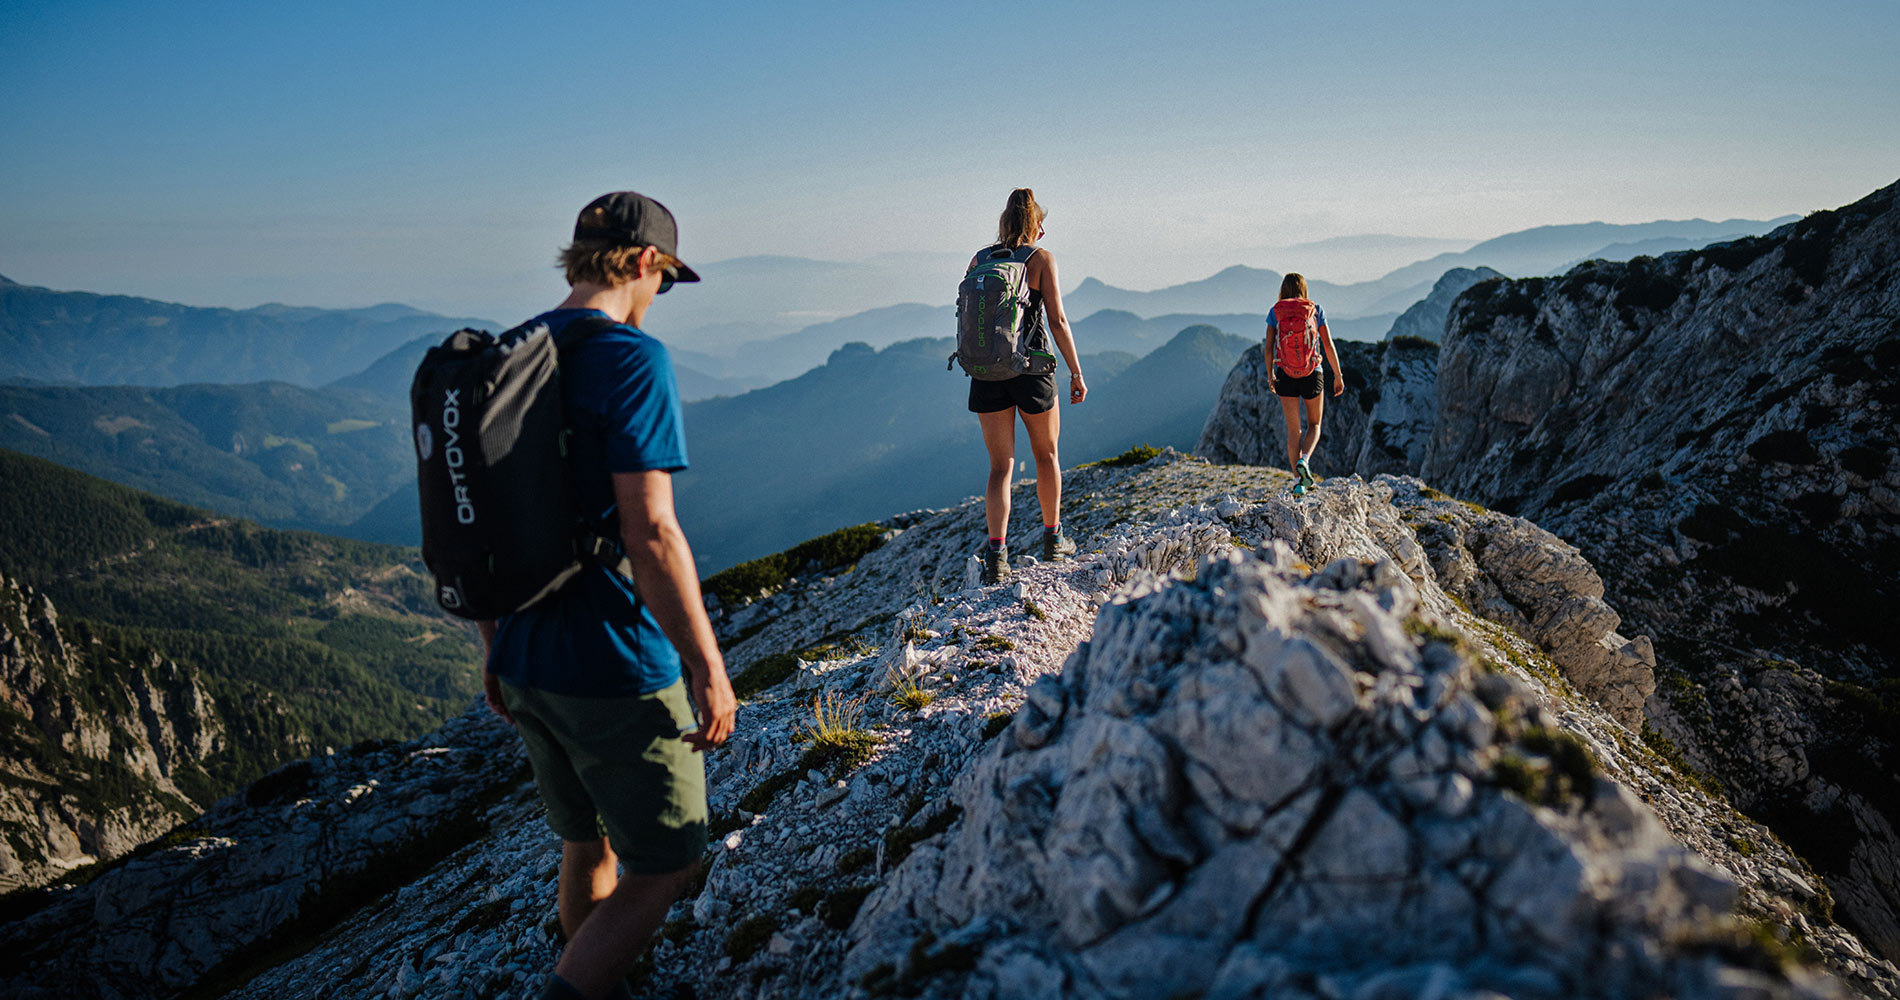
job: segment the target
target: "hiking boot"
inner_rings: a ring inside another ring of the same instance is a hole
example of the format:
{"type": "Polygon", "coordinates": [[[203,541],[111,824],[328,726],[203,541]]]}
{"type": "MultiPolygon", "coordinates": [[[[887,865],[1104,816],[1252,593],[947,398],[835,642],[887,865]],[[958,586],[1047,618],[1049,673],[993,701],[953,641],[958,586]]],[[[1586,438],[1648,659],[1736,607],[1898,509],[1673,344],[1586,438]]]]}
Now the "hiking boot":
{"type": "Polygon", "coordinates": [[[982,583],[987,586],[999,583],[1010,575],[1006,546],[992,549],[986,549],[982,555],[982,583]]]}
{"type": "Polygon", "coordinates": [[[1048,562],[1065,561],[1077,551],[1077,546],[1071,538],[1059,529],[1052,534],[1046,528],[1042,540],[1042,552],[1041,561],[1048,562]]]}
{"type": "Polygon", "coordinates": [[[1300,486],[1304,488],[1301,492],[1310,491],[1316,482],[1307,460],[1302,458],[1297,464],[1295,470],[1300,482],[1300,486]]]}

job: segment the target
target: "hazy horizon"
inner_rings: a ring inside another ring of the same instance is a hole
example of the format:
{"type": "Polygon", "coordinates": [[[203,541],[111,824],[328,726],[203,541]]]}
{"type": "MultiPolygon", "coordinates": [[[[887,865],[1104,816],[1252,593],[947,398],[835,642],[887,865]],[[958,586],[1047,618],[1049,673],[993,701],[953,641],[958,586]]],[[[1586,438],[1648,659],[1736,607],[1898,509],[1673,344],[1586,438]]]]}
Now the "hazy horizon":
{"type": "Polygon", "coordinates": [[[1027,183],[1051,210],[1048,239],[1068,288],[1086,277],[1141,291],[1198,279],[1237,263],[1349,283],[1432,254],[1399,251],[1403,241],[1476,241],[1540,225],[1673,219],[1765,219],[1838,206],[1892,181],[1900,155],[1900,6],[1875,0],[1813,4],[1799,16],[1714,2],[1543,6],[1471,2],[1285,8],[1240,2],[1183,6],[1162,17],[1140,4],[936,9],[860,4],[634,9],[598,1],[551,11],[495,3],[148,9],[31,0],[0,12],[0,76],[11,99],[0,177],[0,273],[23,283],[237,308],[272,302],[341,308],[395,301],[446,314],[510,319],[545,307],[562,292],[552,261],[579,206],[601,191],[632,187],[665,201],[681,218],[681,256],[695,265],[771,254],[860,263],[904,254],[955,260],[988,240],[1007,190],[1027,183]],[[1019,109],[973,132],[971,114],[1000,92],[1019,109]],[[1021,33],[1024,45],[998,45],[998,24],[1021,33]]]}

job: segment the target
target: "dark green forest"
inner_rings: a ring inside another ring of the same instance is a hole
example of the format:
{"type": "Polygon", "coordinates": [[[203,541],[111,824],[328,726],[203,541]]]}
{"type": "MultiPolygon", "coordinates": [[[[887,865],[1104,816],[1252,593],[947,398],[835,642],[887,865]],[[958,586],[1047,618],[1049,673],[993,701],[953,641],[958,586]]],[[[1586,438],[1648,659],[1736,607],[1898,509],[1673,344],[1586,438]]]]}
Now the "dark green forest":
{"type": "Polygon", "coordinates": [[[204,783],[188,792],[227,791],[288,759],[368,739],[416,736],[463,709],[479,690],[478,644],[472,629],[435,609],[417,551],[308,533],[271,530],[111,484],[33,457],[0,451],[0,573],[48,595],[59,612],[62,630],[121,664],[157,655],[195,670],[203,677],[233,738],[229,751],[206,763],[204,783]]]}

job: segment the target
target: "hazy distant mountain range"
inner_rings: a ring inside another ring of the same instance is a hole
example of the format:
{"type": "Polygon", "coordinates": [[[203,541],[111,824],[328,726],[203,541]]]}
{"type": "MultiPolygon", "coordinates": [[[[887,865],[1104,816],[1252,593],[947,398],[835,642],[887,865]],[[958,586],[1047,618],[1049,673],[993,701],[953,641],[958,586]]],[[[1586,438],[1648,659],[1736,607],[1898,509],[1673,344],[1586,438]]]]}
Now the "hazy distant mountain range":
{"type": "MultiPolygon", "coordinates": [[[[438,316],[395,304],[347,311],[268,306],[247,310],[204,309],[131,297],[55,291],[0,283],[0,445],[229,514],[391,543],[417,540],[406,407],[408,380],[424,350],[454,327],[502,324],[438,316]]],[[[695,468],[681,478],[682,508],[707,570],[893,509],[950,503],[981,488],[982,453],[975,422],[964,411],[965,378],[943,371],[955,322],[952,306],[884,305],[782,332],[724,317],[721,336],[747,336],[730,354],[685,324],[690,296],[668,296],[650,325],[675,351],[695,468]]],[[[1256,340],[1281,278],[1275,271],[1236,265],[1202,280],[1150,291],[1132,291],[1087,278],[1066,297],[1094,394],[1086,407],[1065,410],[1064,460],[1085,461],[1140,443],[1192,447],[1209,399],[1242,349],[1256,340]]],[[[1772,222],[1690,220],[1625,226],[1594,224],[1528,229],[1398,269],[1374,282],[1311,285],[1341,339],[1377,340],[1397,331],[1429,338],[1459,286],[1492,274],[1542,274],[1577,258],[1667,247],[1769,228],[1772,222]]],[[[930,261],[883,259],[860,267],[777,257],[723,262],[719,300],[735,307],[758,293],[777,297],[768,318],[835,309],[842,293],[904,285],[862,285],[861,279],[930,261]]]]}
{"type": "Polygon", "coordinates": [[[320,385],[361,371],[367,362],[427,333],[441,337],[461,326],[495,326],[481,319],[445,317],[397,304],[343,310],[269,305],[243,310],[195,307],[137,297],[60,291],[22,285],[0,278],[0,379],[20,378],[91,385],[170,385],[278,380],[306,386],[320,385]]]}
{"type": "MultiPolygon", "coordinates": [[[[690,403],[685,408],[691,469],[674,477],[679,512],[703,574],[842,526],[921,507],[950,505],[983,489],[987,460],[976,418],[967,411],[968,378],[942,367],[954,341],[948,338],[907,340],[878,350],[857,342],[838,348],[824,364],[789,380],[745,395],[690,403]]],[[[1083,355],[1092,395],[1083,406],[1063,405],[1061,452],[1066,465],[1101,458],[1141,443],[1191,448],[1224,376],[1252,340],[1201,325],[1187,327],[1139,360],[1122,350],[1083,355]]],[[[410,483],[350,528],[357,537],[394,540],[417,537],[417,503],[410,483]]],[[[1026,439],[1018,440],[1018,456],[1029,461],[1026,439]]]]}
{"type": "MultiPolygon", "coordinates": [[[[472,318],[445,317],[394,304],[345,311],[271,305],[244,310],[200,308],[132,297],[33,288],[0,278],[0,380],[24,378],[54,383],[164,385],[278,380],[309,387],[334,383],[386,392],[405,381],[427,345],[462,325],[501,330],[506,324],[472,318]]],[[[654,314],[654,331],[673,347],[684,396],[689,399],[735,394],[799,374],[822,362],[837,346],[856,341],[879,348],[908,338],[948,336],[955,331],[949,297],[964,261],[953,255],[887,255],[861,262],[829,262],[790,257],[749,257],[707,264],[703,294],[669,296],[654,314]]],[[[1666,221],[1629,225],[1593,223],[1541,227],[1515,232],[1401,267],[1373,281],[1337,285],[1308,268],[1311,292],[1327,309],[1336,336],[1375,341],[1449,269],[1484,266],[1510,276],[1545,275],[1587,258],[1623,259],[1769,231],[1784,220],[1666,221]]],[[[1261,315],[1277,296],[1280,272],[1237,264],[1200,280],[1148,291],[1125,290],[1088,277],[1064,296],[1069,315],[1079,327],[1104,308],[1142,318],[1261,315]]],[[[1337,249],[1322,241],[1284,251],[1289,269],[1306,268],[1299,255],[1337,249]]],[[[1083,350],[1136,349],[1128,344],[1083,342],[1083,350]]],[[[1188,323],[1166,326],[1158,342],[1188,323]]]]}

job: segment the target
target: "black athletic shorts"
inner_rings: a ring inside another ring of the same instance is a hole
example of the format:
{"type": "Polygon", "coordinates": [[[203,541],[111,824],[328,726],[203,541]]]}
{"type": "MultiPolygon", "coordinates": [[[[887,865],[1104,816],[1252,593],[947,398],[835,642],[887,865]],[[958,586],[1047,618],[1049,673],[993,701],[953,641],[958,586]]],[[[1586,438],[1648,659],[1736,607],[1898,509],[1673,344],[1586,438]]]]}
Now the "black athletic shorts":
{"type": "Polygon", "coordinates": [[[1324,363],[1306,376],[1296,377],[1288,375],[1276,365],[1275,392],[1280,397],[1311,399],[1318,398],[1326,381],[1326,370],[1324,363]]]}
{"type": "Polygon", "coordinates": [[[992,381],[971,378],[968,407],[971,412],[982,413],[998,412],[1013,407],[1030,414],[1046,412],[1056,405],[1055,375],[1051,373],[1044,375],[1024,374],[1006,380],[992,381]]]}

